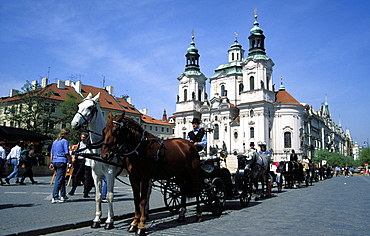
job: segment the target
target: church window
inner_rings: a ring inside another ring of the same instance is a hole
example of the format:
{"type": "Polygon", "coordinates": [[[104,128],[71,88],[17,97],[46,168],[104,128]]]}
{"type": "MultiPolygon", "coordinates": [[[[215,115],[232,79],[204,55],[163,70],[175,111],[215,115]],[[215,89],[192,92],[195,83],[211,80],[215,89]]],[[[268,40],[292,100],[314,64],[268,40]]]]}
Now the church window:
{"type": "Polygon", "coordinates": [[[284,135],[284,148],[291,148],[292,144],[291,146],[291,133],[289,132],[285,132],[284,135]]]}
{"type": "Polygon", "coordinates": [[[219,125],[217,124],[215,124],[214,133],[214,138],[215,140],[219,140],[219,125]]]}
{"type": "Polygon", "coordinates": [[[270,77],[267,77],[266,84],[266,89],[270,90],[269,89],[270,81],[270,77]]]}
{"type": "Polygon", "coordinates": [[[250,130],[250,138],[254,138],[255,137],[254,128],[255,127],[251,127],[250,130]]]}
{"type": "Polygon", "coordinates": [[[186,139],[187,135],[186,132],[183,132],[183,139],[186,139]]]}
{"type": "Polygon", "coordinates": [[[221,85],[221,96],[226,96],[226,92],[225,85],[221,85]]]}
{"type": "Polygon", "coordinates": [[[235,54],[237,55],[237,60],[239,60],[239,53],[235,54]]]}
{"type": "Polygon", "coordinates": [[[254,117],[254,110],[250,110],[250,117],[254,117]]]}
{"type": "Polygon", "coordinates": [[[232,58],[232,61],[234,61],[234,53],[231,54],[232,58]]]}
{"type": "Polygon", "coordinates": [[[250,90],[254,90],[255,88],[254,81],[254,77],[252,77],[254,76],[250,77],[250,90]]]}
{"type": "Polygon", "coordinates": [[[202,89],[199,89],[198,92],[198,101],[201,101],[202,89]]]}
{"type": "Polygon", "coordinates": [[[243,83],[240,83],[239,86],[239,95],[243,92],[244,88],[244,87],[243,83]]]}
{"type": "Polygon", "coordinates": [[[184,101],[187,101],[187,89],[184,89],[184,101]]]}
{"type": "Polygon", "coordinates": [[[183,124],[186,124],[186,118],[183,118],[183,124]]]}
{"type": "Polygon", "coordinates": [[[235,131],[234,134],[234,139],[237,139],[238,137],[238,132],[235,131]]]}

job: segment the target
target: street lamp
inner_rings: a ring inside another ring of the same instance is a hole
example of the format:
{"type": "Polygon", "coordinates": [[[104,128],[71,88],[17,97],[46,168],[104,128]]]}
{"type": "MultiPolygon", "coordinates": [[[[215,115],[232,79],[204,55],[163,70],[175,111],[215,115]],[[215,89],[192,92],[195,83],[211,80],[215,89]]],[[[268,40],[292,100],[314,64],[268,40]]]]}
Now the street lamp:
{"type": "Polygon", "coordinates": [[[287,156],[290,151],[290,149],[288,148],[286,148],[283,150],[286,155],[285,159],[287,160],[287,156]]]}

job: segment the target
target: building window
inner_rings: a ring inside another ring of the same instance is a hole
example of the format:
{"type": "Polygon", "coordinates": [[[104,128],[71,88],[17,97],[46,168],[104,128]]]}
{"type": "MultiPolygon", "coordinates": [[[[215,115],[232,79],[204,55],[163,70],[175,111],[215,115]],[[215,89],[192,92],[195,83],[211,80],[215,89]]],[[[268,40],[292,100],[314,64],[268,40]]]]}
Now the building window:
{"type": "Polygon", "coordinates": [[[249,80],[250,84],[250,90],[254,90],[255,88],[254,79],[253,75],[251,78],[250,76],[250,82],[249,80]]]}
{"type": "Polygon", "coordinates": [[[163,134],[164,130],[164,127],[161,127],[161,131],[163,134]]]}
{"type": "Polygon", "coordinates": [[[183,124],[186,124],[186,118],[183,118],[183,124]]]}
{"type": "Polygon", "coordinates": [[[186,132],[183,132],[183,139],[186,139],[187,135],[186,132]]]}
{"type": "Polygon", "coordinates": [[[250,117],[254,117],[254,110],[250,110],[250,117]]]}
{"type": "Polygon", "coordinates": [[[187,89],[184,89],[184,101],[187,101],[187,89]]]}
{"type": "Polygon", "coordinates": [[[201,101],[201,96],[202,98],[201,94],[202,96],[202,89],[199,89],[198,92],[198,101],[201,101]]]}
{"type": "Polygon", "coordinates": [[[227,92],[225,88],[225,85],[221,85],[221,96],[227,96],[227,92]]]}
{"type": "Polygon", "coordinates": [[[239,86],[239,95],[243,92],[244,88],[244,87],[243,83],[240,83],[239,86]]]}
{"type": "Polygon", "coordinates": [[[219,140],[219,125],[217,124],[215,124],[214,131],[214,138],[215,140],[219,140]]]}
{"type": "Polygon", "coordinates": [[[152,131],[152,126],[149,126],[149,130],[152,131]]]}
{"type": "Polygon", "coordinates": [[[255,137],[254,128],[255,127],[251,127],[250,130],[250,138],[254,138],[255,137]]]}
{"type": "Polygon", "coordinates": [[[234,53],[232,53],[232,62],[234,59],[234,53]]]}
{"type": "Polygon", "coordinates": [[[291,142],[291,133],[289,132],[285,132],[284,135],[284,148],[290,148],[292,147],[291,142]]]}
{"type": "Polygon", "coordinates": [[[238,132],[234,132],[234,138],[237,139],[238,137],[238,132]]]}

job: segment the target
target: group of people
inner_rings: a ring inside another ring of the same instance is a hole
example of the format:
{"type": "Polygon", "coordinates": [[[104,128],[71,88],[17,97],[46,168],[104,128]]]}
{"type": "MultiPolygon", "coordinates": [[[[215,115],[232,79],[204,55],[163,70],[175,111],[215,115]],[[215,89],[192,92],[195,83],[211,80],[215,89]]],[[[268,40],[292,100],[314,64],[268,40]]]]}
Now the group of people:
{"type": "MultiPolygon", "coordinates": [[[[50,164],[49,169],[54,170],[56,173],[54,187],[52,193],[52,203],[63,203],[69,199],[66,192],[66,172],[69,165],[73,165],[72,182],[72,187],[68,194],[68,195],[73,196],[78,186],[83,182],[83,188],[84,186],[83,195],[84,198],[90,198],[89,194],[93,187],[94,186],[93,181],[91,165],[91,160],[78,155],[71,155],[68,140],[70,133],[69,129],[63,128],[60,132],[58,138],[53,142],[52,147],[50,153],[50,164]]],[[[88,138],[88,133],[82,133],[80,137],[81,140],[77,146],[77,150],[86,150],[86,145],[88,138]]],[[[106,198],[106,183],[104,183],[103,188],[102,197],[103,195],[103,202],[107,202],[105,198],[106,198]]]]}
{"type": "Polygon", "coordinates": [[[15,146],[11,148],[9,154],[6,153],[5,146],[5,142],[0,143],[0,185],[10,184],[10,180],[14,178],[19,185],[26,185],[24,180],[28,177],[33,185],[37,183],[34,179],[32,168],[36,155],[33,143],[30,143],[27,145],[17,140],[15,146]],[[13,171],[5,178],[5,182],[3,182],[2,177],[3,176],[6,163],[13,166],[13,171]],[[25,170],[20,181],[18,175],[20,166],[25,169],[25,170]]]}

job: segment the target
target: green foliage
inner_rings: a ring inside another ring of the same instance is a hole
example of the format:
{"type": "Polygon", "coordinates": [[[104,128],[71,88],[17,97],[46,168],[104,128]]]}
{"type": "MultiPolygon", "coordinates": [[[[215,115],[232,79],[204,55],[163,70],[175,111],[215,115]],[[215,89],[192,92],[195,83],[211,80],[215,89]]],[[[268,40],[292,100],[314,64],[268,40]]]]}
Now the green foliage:
{"type": "Polygon", "coordinates": [[[370,161],[370,148],[365,148],[360,152],[359,157],[359,164],[360,166],[364,166],[365,163],[368,163],[369,165],[370,161]]]}
{"type": "Polygon", "coordinates": [[[320,161],[325,160],[327,161],[327,165],[332,166],[354,166],[355,164],[355,162],[352,157],[345,156],[335,152],[329,152],[328,150],[324,149],[320,149],[315,152],[315,157],[314,155],[313,161],[317,163],[322,162],[320,161]]]}
{"type": "Polygon", "coordinates": [[[22,88],[22,93],[16,95],[16,104],[12,105],[6,117],[9,120],[20,126],[32,131],[48,135],[53,131],[53,124],[49,122],[53,120],[53,112],[55,109],[55,104],[46,102],[52,93],[51,90],[41,88],[40,83],[32,84],[27,80],[25,84],[22,88]]]}

